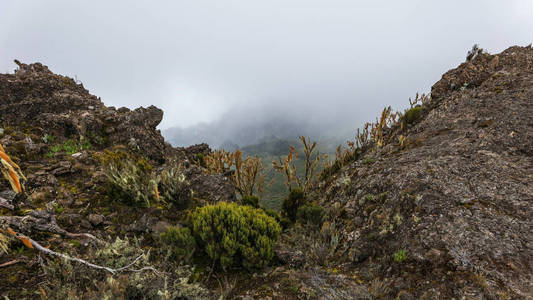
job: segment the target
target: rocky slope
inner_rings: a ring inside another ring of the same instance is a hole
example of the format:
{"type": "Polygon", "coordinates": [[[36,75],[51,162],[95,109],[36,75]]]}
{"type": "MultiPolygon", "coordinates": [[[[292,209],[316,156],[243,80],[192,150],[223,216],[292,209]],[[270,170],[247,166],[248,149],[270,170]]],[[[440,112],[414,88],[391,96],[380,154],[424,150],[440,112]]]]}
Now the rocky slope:
{"type": "MultiPolygon", "coordinates": [[[[156,237],[168,225],[181,222],[184,212],[171,205],[161,204],[149,207],[132,207],[106,197],[106,182],[101,157],[124,150],[150,163],[157,173],[173,161],[179,161],[196,197],[196,204],[235,199],[235,192],[224,175],[210,175],[197,163],[199,155],[209,154],[207,145],[175,149],[164,141],[156,127],[162,117],[162,111],[154,107],[134,109],[108,107],[70,78],[54,74],[41,64],[21,64],[15,74],[0,74],[0,142],[27,175],[26,189],[27,199],[20,199],[19,209],[0,208],[0,218],[19,218],[12,227],[55,250],[92,261],[121,266],[142,249],[154,253],[149,263],[164,272],[163,276],[141,273],[111,275],[41,256],[13,240],[9,254],[0,253],[0,295],[11,299],[45,297],[59,298],[64,297],[96,298],[106,292],[132,299],[146,299],[148,290],[171,291],[151,294],[152,298],[217,298],[221,295],[246,299],[533,299],[533,49],[529,47],[512,47],[497,55],[481,53],[447,73],[433,86],[431,97],[421,105],[418,116],[402,126],[397,124],[383,130],[384,146],[367,148],[339,169],[323,176],[308,195],[308,201],[324,206],[326,213],[322,224],[294,224],[285,230],[276,250],[276,259],[271,266],[253,273],[237,270],[227,273],[212,273],[205,265],[189,268],[180,263],[170,264],[164,254],[158,252],[156,237]],[[83,237],[73,237],[67,233],[89,233],[117,247],[101,252],[102,245],[83,237]],[[99,260],[110,253],[119,253],[112,262],[99,260]],[[135,245],[134,249],[121,246],[126,237],[135,245]],[[86,284],[83,296],[78,289],[81,281],[86,284]]],[[[0,196],[10,201],[14,200],[10,192],[2,192],[0,196]]],[[[0,192],[10,187],[2,180],[0,192]]]]}
{"type": "MultiPolygon", "coordinates": [[[[209,175],[196,164],[198,154],[206,155],[211,151],[206,144],[185,148],[174,148],[164,141],[157,127],[164,113],[154,106],[132,110],[125,108],[106,107],[99,98],[92,95],[73,79],[55,74],[39,63],[27,65],[16,61],[19,67],[14,74],[0,74],[0,142],[9,154],[20,166],[26,175],[25,192],[27,199],[22,199],[15,212],[7,208],[17,200],[4,179],[0,183],[0,198],[10,203],[7,207],[0,206],[0,218],[10,218],[12,228],[41,242],[47,242],[52,249],[92,260],[85,247],[92,247],[92,240],[84,238],[68,239],[69,233],[85,232],[105,241],[111,241],[118,237],[145,235],[150,238],[168,226],[177,222],[182,214],[180,210],[157,207],[144,208],[132,207],[110,199],[106,195],[107,179],[103,170],[102,157],[124,152],[144,160],[153,167],[156,173],[172,161],[184,166],[183,173],[199,203],[219,201],[233,201],[235,197],[234,188],[223,175],[209,175]],[[57,234],[59,238],[50,238],[49,233],[57,234]]],[[[13,298],[33,298],[42,277],[36,276],[40,271],[34,260],[36,253],[30,251],[22,254],[11,251],[6,255],[0,252],[0,265],[6,261],[21,260],[17,264],[2,268],[0,279],[0,295],[13,298]]],[[[12,245],[16,250],[17,245],[13,240],[12,245]]]]}
{"type": "Polygon", "coordinates": [[[481,53],[473,59],[446,73],[432,88],[430,100],[422,105],[422,113],[417,121],[402,131],[388,131],[384,138],[390,142],[377,151],[367,150],[360,159],[343,168],[315,191],[314,197],[322,204],[330,208],[340,234],[343,252],[334,259],[335,263],[349,262],[349,269],[354,268],[367,280],[375,278],[392,283],[390,296],[397,295],[413,298],[446,299],[465,297],[469,299],[533,299],[533,49],[529,47],[512,47],[497,55],[481,53]],[[405,250],[408,259],[400,263],[394,261],[394,254],[399,250],[405,250]],[[407,137],[407,146],[401,147],[397,138],[400,133],[407,137]]]}

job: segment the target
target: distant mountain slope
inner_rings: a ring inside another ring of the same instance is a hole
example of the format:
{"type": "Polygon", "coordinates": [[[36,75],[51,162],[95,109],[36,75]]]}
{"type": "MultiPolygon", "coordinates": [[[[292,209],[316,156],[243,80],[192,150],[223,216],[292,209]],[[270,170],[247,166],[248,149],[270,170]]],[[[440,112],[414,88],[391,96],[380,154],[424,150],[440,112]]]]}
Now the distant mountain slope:
{"type": "Polygon", "coordinates": [[[289,115],[285,115],[281,112],[271,111],[247,112],[243,111],[224,115],[220,120],[206,124],[201,124],[187,128],[174,127],[163,130],[163,134],[168,141],[175,146],[187,146],[202,143],[207,143],[214,148],[223,148],[229,150],[246,146],[260,143],[273,137],[281,139],[296,139],[299,135],[309,136],[314,139],[323,140],[335,139],[337,141],[344,143],[345,140],[353,135],[353,128],[359,125],[355,123],[348,127],[345,123],[341,123],[334,120],[309,120],[302,117],[295,118],[289,115]]]}

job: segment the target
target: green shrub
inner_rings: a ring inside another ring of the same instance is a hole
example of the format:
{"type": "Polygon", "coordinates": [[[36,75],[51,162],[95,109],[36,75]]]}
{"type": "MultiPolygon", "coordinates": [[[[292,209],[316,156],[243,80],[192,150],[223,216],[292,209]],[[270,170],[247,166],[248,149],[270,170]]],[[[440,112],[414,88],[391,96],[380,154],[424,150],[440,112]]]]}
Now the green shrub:
{"type": "Polygon", "coordinates": [[[401,263],[407,259],[407,254],[405,250],[403,249],[398,249],[393,255],[394,260],[398,263],[401,263]]]}
{"type": "Polygon", "coordinates": [[[312,225],[319,226],[322,224],[322,220],[324,212],[324,208],[318,205],[314,204],[306,204],[298,208],[297,213],[297,220],[303,224],[308,224],[312,225]]]}
{"type": "Polygon", "coordinates": [[[242,205],[246,205],[251,206],[255,208],[259,208],[259,198],[256,196],[252,196],[246,195],[242,197],[241,201],[242,205]]]}
{"type": "Polygon", "coordinates": [[[160,236],[161,241],[169,247],[171,252],[171,257],[179,260],[183,260],[188,261],[192,256],[196,248],[196,243],[194,238],[191,233],[189,228],[169,227],[166,232],[162,233],[160,236]]]}
{"type": "Polygon", "coordinates": [[[299,189],[294,189],[292,190],[291,190],[287,198],[283,200],[282,207],[283,211],[288,218],[293,222],[296,220],[297,211],[300,206],[304,203],[305,199],[303,191],[299,189]]]}
{"type": "Polygon", "coordinates": [[[292,223],[287,217],[282,217],[277,211],[270,209],[262,207],[261,209],[269,216],[275,219],[281,226],[284,229],[288,228],[292,223]]]}
{"type": "Polygon", "coordinates": [[[159,189],[160,195],[164,200],[173,204],[178,208],[182,209],[186,208],[189,204],[192,198],[192,191],[190,187],[190,184],[187,180],[180,166],[174,163],[171,163],[170,166],[165,168],[161,173],[159,180],[159,189]]]}
{"type": "Polygon", "coordinates": [[[233,266],[242,266],[248,269],[260,268],[268,264],[273,256],[273,247],[279,236],[281,229],[275,219],[267,215],[263,210],[253,208],[249,206],[243,206],[232,203],[221,202],[214,205],[210,205],[198,208],[190,215],[190,221],[193,234],[200,248],[215,262],[224,269],[233,266]]]}
{"type": "Polygon", "coordinates": [[[205,155],[201,153],[197,153],[195,156],[195,161],[196,159],[197,164],[203,167],[206,167],[205,156],[205,155]]]}
{"type": "Polygon", "coordinates": [[[279,213],[274,210],[266,208],[261,208],[267,215],[273,218],[279,223],[280,223],[281,219],[279,213]]]}
{"type": "Polygon", "coordinates": [[[422,111],[422,107],[420,106],[416,106],[406,111],[403,118],[404,118],[404,120],[407,124],[411,124],[417,121],[418,120],[420,116],[422,111]]]}
{"type": "Polygon", "coordinates": [[[104,165],[103,170],[108,179],[108,185],[106,189],[107,196],[113,200],[118,200],[135,206],[148,207],[153,202],[158,201],[159,195],[157,187],[158,179],[152,174],[152,166],[145,160],[141,158],[137,159],[128,153],[119,151],[115,152],[110,151],[106,151],[101,159],[104,165]]]}

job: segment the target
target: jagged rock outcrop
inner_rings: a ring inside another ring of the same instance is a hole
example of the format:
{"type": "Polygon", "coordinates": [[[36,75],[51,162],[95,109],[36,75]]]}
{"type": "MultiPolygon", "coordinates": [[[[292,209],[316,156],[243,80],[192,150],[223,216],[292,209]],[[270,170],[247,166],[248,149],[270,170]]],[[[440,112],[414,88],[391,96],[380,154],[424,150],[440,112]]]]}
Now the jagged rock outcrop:
{"type": "Polygon", "coordinates": [[[460,298],[485,299],[533,298],[533,49],[529,47],[512,47],[494,56],[484,53],[448,72],[432,88],[431,100],[422,106],[422,113],[419,119],[402,134],[407,137],[407,146],[401,148],[395,137],[389,137],[390,143],[377,151],[366,151],[360,159],[343,168],[315,191],[314,198],[331,210],[340,233],[343,252],[338,258],[337,262],[350,262],[367,281],[377,277],[403,283],[393,287],[389,296],[400,295],[429,299],[460,298]],[[407,251],[408,259],[402,263],[394,263],[393,254],[400,249],[407,251]]]}
{"type": "MultiPolygon", "coordinates": [[[[188,148],[174,148],[165,142],[156,126],[162,121],[163,111],[155,106],[134,109],[106,107],[100,99],[90,94],[83,86],[70,78],[52,73],[47,67],[39,63],[25,64],[16,61],[19,67],[14,74],[0,74],[0,142],[21,165],[28,177],[26,184],[29,199],[27,205],[53,200],[55,204],[63,207],[88,205],[87,199],[99,199],[103,197],[101,192],[107,181],[98,157],[105,150],[124,149],[141,157],[148,159],[158,173],[170,161],[184,166],[184,172],[197,199],[209,201],[233,201],[235,197],[233,185],[222,175],[208,175],[197,163],[199,154],[208,155],[212,150],[205,144],[192,146],[188,148]],[[50,151],[55,146],[60,146],[69,139],[75,143],[86,141],[91,146],[74,155],[66,155],[64,151],[50,151]]],[[[59,218],[67,223],[89,228],[95,223],[94,216],[89,220],[72,222],[72,218],[59,218]]],[[[6,183],[0,181],[0,191],[6,183]]]]}
{"type": "Polygon", "coordinates": [[[14,74],[0,74],[0,92],[2,99],[0,106],[0,122],[6,126],[24,126],[36,133],[47,134],[60,137],[77,139],[83,137],[90,140],[92,144],[102,148],[119,144],[128,145],[131,149],[160,162],[164,162],[164,156],[172,151],[170,145],[165,142],[156,126],[162,121],[163,111],[153,106],[132,110],[125,108],[106,107],[100,99],[90,94],[82,85],[67,77],[54,74],[45,66],[39,63],[29,65],[18,62],[19,68],[14,74]]]}

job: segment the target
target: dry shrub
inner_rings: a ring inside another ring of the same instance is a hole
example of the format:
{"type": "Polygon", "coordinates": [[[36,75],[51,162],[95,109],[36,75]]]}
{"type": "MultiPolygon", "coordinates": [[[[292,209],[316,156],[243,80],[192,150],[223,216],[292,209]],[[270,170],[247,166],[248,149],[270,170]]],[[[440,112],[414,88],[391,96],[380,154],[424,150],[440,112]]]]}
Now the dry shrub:
{"type": "Polygon", "coordinates": [[[237,150],[230,152],[222,150],[218,150],[204,158],[205,163],[209,171],[214,174],[219,173],[231,173],[229,177],[232,183],[241,197],[257,195],[263,194],[262,193],[266,183],[266,174],[264,174],[264,166],[259,157],[255,156],[250,156],[243,159],[242,151],[237,150]]]}
{"type": "Polygon", "coordinates": [[[124,151],[106,151],[100,158],[103,164],[103,170],[108,179],[107,194],[112,200],[118,200],[132,205],[144,207],[149,207],[151,203],[159,201],[158,183],[159,179],[154,175],[153,169],[149,162],[142,158],[135,157],[131,154],[124,151]]]}
{"type": "Polygon", "coordinates": [[[303,146],[303,150],[305,158],[305,167],[303,176],[301,177],[297,175],[296,168],[294,162],[297,158],[297,154],[294,147],[290,147],[288,155],[284,158],[280,157],[277,162],[273,161],[272,165],[274,169],[286,177],[286,185],[288,190],[291,191],[294,185],[305,194],[306,194],[312,183],[315,174],[314,173],[320,160],[320,153],[316,151],[317,142],[311,142],[309,137],[300,136],[299,138],[303,146]]]}

